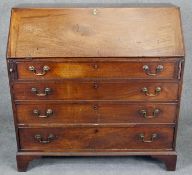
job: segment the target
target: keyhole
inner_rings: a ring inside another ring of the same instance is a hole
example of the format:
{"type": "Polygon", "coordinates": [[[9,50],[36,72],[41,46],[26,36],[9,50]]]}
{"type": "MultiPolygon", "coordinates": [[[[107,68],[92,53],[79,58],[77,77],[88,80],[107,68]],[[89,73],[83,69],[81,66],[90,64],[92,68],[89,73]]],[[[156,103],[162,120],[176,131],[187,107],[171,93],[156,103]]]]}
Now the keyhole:
{"type": "Polygon", "coordinates": [[[98,69],[98,65],[97,64],[93,64],[93,67],[94,69],[98,69]]]}
{"type": "Polygon", "coordinates": [[[97,88],[98,90],[99,86],[95,81],[93,86],[96,90],[97,88]]]}
{"type": "Polygon", "coordinates": [[[98,106],[96,105],[94,105],[93,108],[95,111],[98,110],[98,106]]]}

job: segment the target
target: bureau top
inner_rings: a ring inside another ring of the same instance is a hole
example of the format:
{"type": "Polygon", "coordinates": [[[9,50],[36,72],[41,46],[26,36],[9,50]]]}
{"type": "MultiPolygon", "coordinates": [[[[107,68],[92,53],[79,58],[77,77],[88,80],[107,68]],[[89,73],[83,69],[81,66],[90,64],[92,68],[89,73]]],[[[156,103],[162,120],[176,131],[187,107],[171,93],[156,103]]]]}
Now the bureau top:
{"type": "Polygon", "coordinates": [[[174,6],[166,7],[159,6],[161,7],[143,7],[103,8],[99,7],[95,8],[15,8],[12,10],[11,21],[8,44],[7,54],[7,58],[20,58],[33,57],[37,58],[66,57],[177,57],[184,56],[184,49],[179,8],[174,6]]]}

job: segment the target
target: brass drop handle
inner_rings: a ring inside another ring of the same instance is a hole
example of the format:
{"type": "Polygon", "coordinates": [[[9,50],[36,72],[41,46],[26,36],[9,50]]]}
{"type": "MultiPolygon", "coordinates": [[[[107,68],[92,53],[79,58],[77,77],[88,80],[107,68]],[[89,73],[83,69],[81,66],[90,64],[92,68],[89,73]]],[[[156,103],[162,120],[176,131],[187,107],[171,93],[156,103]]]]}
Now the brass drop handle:
{"type": "Polygon", "coordinates": [[[36,134],[34,137],[36,141],[37,140],[39,143],[46,144],[47,144],[51,142],[56,139],[56,136],[52,134],[49,134],[47,138],[47,139],[44,140],[42,136],[40,134],[36,134]]]}
{"type": "Polygon", "coordinates": [[[44,93],[38,92],[37,88],[31,88],[31,92],[37,95],[38,96],[48,96],[46,95],[50,94],[51,90],[50,88],[46,88],[44,89],[44,93]]]}
{"type": "Polygon", "coordinates": [[[142,142],[146,143],[150,143],[154,141],[156,138],[157,140],[158,135],[155,133],[154,132],[151,136],[151,139],[149,140],[145,140],[145,136],[142,132],[139,136],[139,137],[142,141],[142,142]]]}
{"type": "Polygon", "coordinates": [[[41,118],[45,118],[49,117],[53,114],[53,110],[52,109],[48,109],[46,110],[46,114],[45,115],[41,115],[39,110],[38,109],[34,109],[33,111],[33,115],[34,113],[37,117],[41,118]]]}
{"type": "Polygon", "coordinates": [[[147,96],[153,97],[159,95],[161,91],[161,87],[156,87],[154,95],[153,93],[149,93],[148,90],[148,88],[144,87],[143,89],[142,87],[142,92],[147,96]]]}
{"type": "Polygon", "coordinates": [[[29,72],[30,71],[34,73],[34,74],[38,76],[42,76],[46,74],[50,69],[49,66],[45,65],[44,67],[43,65],[43,70],[41,72],[37,72],[36,68],[33,66],[29,66],[28,70],[29,68],[29,72]]]}
{"type": "Polygon", "coordinates": [[[150,69],[148,65],[144,65],[143,68],[144,72],[148,75],[151,76],[155,76],[161,72],[162,72],[164,68],[163,65],[158,65],[156,68],[156,69],[155,73],[151,73],[150,69]]]}
{"type": "Polygon", "coordinates": [[[153,114],[154,115],[149,116],[151,115],[147,115],[147,110],[143,109],[144,110],[140,110],[139,112],[142,116],[143,117],[147,119],[155,118],[156,117],[159,115],[160,111],[159,109],[154,109],[153,114]]]}

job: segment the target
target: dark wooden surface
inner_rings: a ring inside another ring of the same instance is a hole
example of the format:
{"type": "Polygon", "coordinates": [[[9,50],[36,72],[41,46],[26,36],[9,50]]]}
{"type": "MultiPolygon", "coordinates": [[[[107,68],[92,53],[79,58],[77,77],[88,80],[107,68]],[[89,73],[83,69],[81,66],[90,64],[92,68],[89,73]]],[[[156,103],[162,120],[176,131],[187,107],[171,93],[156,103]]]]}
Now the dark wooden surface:
{"type": "Polygon", "coordinates": [[[18,124],[24,124],[28,125],[33,124],[37,125],[40,124],[48,124],[46,123],[58,125],[76,124],[112,124],[117,123],[115,124],[144,123],[176,123],[177,104],[173,103],[168,104],[166,103],[135,103],[137,104],[129,103],[121,103],[97,102],[75,103],[56,103],[50,102],[45,104],[34,102],[32,103],[18,103],[16,106],[18,124]],[[147,110],[147,118],[145,118],[141,110],[147,110]],[[47,115],[47,110],[50,109],[54,112],[50,115],[47,115]],[[154,109],[159,109],[159,113],[156,115],[154,115],[154,109]],[[39,110],[39,115],[34,114],[34,110],[39,110]],[[48,116],[46,117],[40,117],[42,116],[48,116]]]}
{"type": "Polygon", "coordinates": [[[178,83],[172,82],[156,82],[150,83],[146,81],[125,81],[127,80],[120,81],[116,81],[110,80],[102,81],[98,80],[92,81],[76,81],[70,80],[72,81],[63,81],[45,82],[41,83],[37,82],[18,82],[13,85],[14,95],[14,100],[118,100],[123,101],[121,100],[134,101],[142,100],[149,101],[151,100],[156,101],[173,101],[178,99],[178,83]],[[48,95],[39,97],[35,93],[31,92],[31,88],[36,88],[39,93],[44,93],[46,88],[52,89],[48,95]],[[148,96],[141,90],[145,87],[148,89],[149,93],[155,94],[156,87],[161,87],[161,92],[155,96],[148,96]]]}
{"type": "Polygon", "coordinates": [[[127,150],[131,149],[132,150],[154,150],[152,149],[161,150],[171,150],[173,149],[172,145],[174,128],[168,128],[160,128],[159,129],[157,125],[155,128],[148,128],[144,127],[140,128],[118,127],[83,127],[85,128],[79,127],[57,128],[49,128],[45,129],[37,128],[20,128],[19,130],[21,150],[31,151],[29,150],[42,151],[59,151],[63,152],[83,150],[84,152],[92,150],[92,151],[106,150],[107,151],[127,150]],[[34,138],[36,134],[40,134],[44,140],[48,140],[48,135],[53,134],[56,138],[51,141],[51,142],[46,144],[40,143],[34,138]],[[156,133],[157,137],[150,143],[144,143],[140,137],[140,134],[144,134],[145,138],[144,137],[145,141],[151,141],[152,134],[156,133]]]}
{"type": "Polygon", "coordinates": [[[43,79],[49,80],[51,79],[78,78],[129,78],[134,79],[132,78],[161,79],[173,79],[177,78],[177,61],[167,62],[157,61],[159,62],[141,62],[128,60],[125,62],[119,62],[115,61],[111,62],[97,62],[99,61],[91,62],[69,62],[71,63],[65,62],[59,62],[57,63],[48,61],[40,62],[35,62],[31,61],[26,63],[27,62],[18,62],[17,66],[18,68],[18,79],[23,80],[45,80],[43,79]],[[45,76],[36,76],[33,72],[29,71],[29,66],[34,66],[38,73],[42,73],[44,65],[49,66],[50,70],[46,74],[45,76]],[[159,65],[163,65],[163,71],[158,73],[154,76],[147,75],[143,69],[144,64],[148,66],[150,70],[149,73],[156,73],[156,69],[159,65]]]}
{"type": "Polygon", "coordinates": [[[122,151],[114,152],[73,152],[34,152],[30,151],[32,152],[18,152],[16,156],[17,161],[17,165],[18,171],[23,172],[25,172],[27,169],[29,162],[35,159],[41,158],[43,156],[52,156],[56,157],[61,156],[85,156],[83,157],[92,156],[106,156],[110,157],[117,156],[150,156],[155,159],[158,159],[164,162],[166,167],[168,171],[175,171],[176,168],[177,154],[175,151],[165,151],[161,152],[155,151],[157,152],[152,152],[144,151],[146,152],[135,151],[130,152],[126,151],[127,152],[122,151]]]}
{"type": "Polygon", "coordinates": [[[150,7],[108,8],[64,8],[58,9],[54,8],[42,9],[13,9],[12,13],[7,53],[7,61],[13,110],[18,148],[17,159],[18,171],[26,171],[29,161],[42,156],[118,156],[148,155],[161,160],[165,163],[167,170],[175,170],[177,156],[175,149],[182,85],[184,62],[184,47],[180,21],[180,13],[178,8],[174,6],[164,7],[160,6],[154,8],[150,7]],[[153,96],[149,96],[142,91],[143,87],[147,88],[149,94],[155,94],[155,88],[160,87],[162,91],[153,96]],[[45,96],[37,96],[44,93],[45,87],[52,90],[45,96]],[[161,72],[156,71],[159,65],[163,66],[161,72]],[[43,72],[43,66],[48,66],[49,70],[43,72]],[[48,117],[46,112],[51,109],[52,113],[48,117]],[[37,88],[37,93],[32,92],[31,88],[37,88]],[[149,70],[144,70],[142,66],[148,66],[149,70]],[[160,111],[154,116],[155,108],[160,111]],[[50,134],[55,135],[53,139],[49,139],[50,134]],[[35,71],[29,70],[30,66],[34,67],[35,71]],[[140,134],[144,134],[144,139],[140,138],[140,134]],[[151,140],[153,134],[157,134],[155,138],[151,140]],[[39,139],[35,139],[35,135],[40,135],[39,139]],[[141,111],[146,110],[146,117],[141,111]],[[34,114],[34,110],[39,112],[34,114]]]}

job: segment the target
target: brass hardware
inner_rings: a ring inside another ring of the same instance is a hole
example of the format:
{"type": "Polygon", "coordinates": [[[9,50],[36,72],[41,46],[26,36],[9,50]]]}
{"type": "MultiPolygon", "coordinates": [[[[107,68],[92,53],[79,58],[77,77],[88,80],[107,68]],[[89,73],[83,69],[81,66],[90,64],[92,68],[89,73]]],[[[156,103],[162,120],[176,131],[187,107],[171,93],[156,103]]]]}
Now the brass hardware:
{"type": "Polygon", "coordinates": [[[94,64],[92,65],[94,69],[98,69],[100,67],[96,64],[94,64]]]}
{"type": "Polygon", "coordinates": [[[97,15],[97,9],[93,9],[93,15],[97,15]]]}
{"type": "Polygon", "coordinates": [[[160,111],[159,109],[155,109],[154,108],[153,115],[149,116],[151,115],[147,115],[147,111],[143,109],[144,110],[140,110],[139,113],[145,118],[149,119],[157,117],[160,111]]]}
{"type": "Polygon", "coordinates": [[[51,90],[50,88],[46,88],[44,89],[44,93],[37,92],[39,91],[35,88],[31,88],[31,92],[36,94],[38,96],[48,96],[46,95],[50,94],[51,90]]]}
{"type": "Polygon", "coordinates": [[[56,136],[52,134],[49,134],[49,135],[45,141],[42,136],[39,134],[35,135],[34,137],[38,142],[43,144],[47,144],[51,142],[56,139],[56,136]]]}
{"type": "Polygon", "coordinates": [[[9,71],[12,72],[13,72],[13,68],[10,68],[9,71]]]}
{"type": "Polygon", "coordinates": [[[142,87],[142,92],[147,96],[153,97],[159,95],[161,91],[161,87],[156,87],[155,92],[154,94],[148,92],[148,90],[145,86],[143,89],[142,87]]]}
{"type": "Polygon", "coordinates": [[[94,105],[93,108],[95,111],[98,110],[98,105],[94,105]]]}
{"type": "Polygon", "coordinates": [[[180,60],[178,70],[178,79],[181,79],[182,75],[182,70],[184,62],[184,60],[180,60]]]}
{"type": "Polygon", "coordinates": [[[37,117],[41,118],[45,118],[49,117],[53,114],[53,110],[52,109],[48,109],[46,110],[46,114],[45,115],[41,115],[39,110],[38,109],[34,109],[33,112],[37,117]]]}
{"type": "Polygon", "coordinates": [[[15,72],[17,69],[17,65],[15,61],[13,60],[7,60],[9,75],[11,80],[14,80],[18,79],[18,74],[16,73],[12,73],[15,72]]]}
{"type": "Polygon", "coordinates": [[[154,141],[154,139],[157,139],[158,135],[155,133],[154,132],[151,136],[151,139],[149,140],[145,140],[145,136],[142,132],[139,136],[142,141],[142,142],[146,143],[150,143],[154,141]]]}
{"type": "Polygon", "coordinates": [[[39,74],[34,66],[29,66],[29,68],[28,69],[36,75],[38,76],[42,76],[46,74],[50,69],[49,66],[46,65],[44,66],[43,67],[42,73],[41,71],[39,74]]]}
{"type": "Polygon", "coordinates": [[[161,72],[162,72],[164,68],[163,65],[158,65],[156,69],[156,72],[155,73],[151,73],[150,69],[148,65],[144,65],[143,68],[143,69],[147,75],[151,76],[155,76],[161,72]]]}

